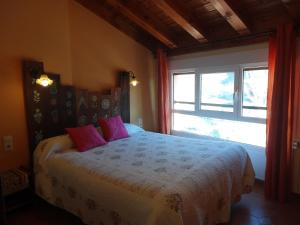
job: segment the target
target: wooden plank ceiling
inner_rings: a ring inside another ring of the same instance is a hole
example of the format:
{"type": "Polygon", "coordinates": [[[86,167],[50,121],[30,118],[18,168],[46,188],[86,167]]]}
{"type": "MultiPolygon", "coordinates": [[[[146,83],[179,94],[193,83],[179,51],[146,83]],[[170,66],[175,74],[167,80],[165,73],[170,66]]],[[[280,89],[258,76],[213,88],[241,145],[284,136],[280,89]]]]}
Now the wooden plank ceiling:
{"type": "Polygon", "coordinates": [[[255,43],[267,40],[269,34],[274,31],[279,23],[293,21],[297,26],[300,25],[300,0],[75,0],[85,7],[110,23],[117,28],[145,46],[154,52],[159,47],[163,48],[171,55],[175,55],[193,52],[248,44],[255,43]]]}

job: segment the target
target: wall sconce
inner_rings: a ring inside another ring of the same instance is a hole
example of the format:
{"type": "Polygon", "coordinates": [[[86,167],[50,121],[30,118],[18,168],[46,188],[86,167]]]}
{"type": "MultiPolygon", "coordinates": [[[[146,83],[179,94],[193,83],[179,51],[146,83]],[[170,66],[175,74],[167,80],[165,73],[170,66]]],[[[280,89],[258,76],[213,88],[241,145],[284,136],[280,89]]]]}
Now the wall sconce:
{"type": "Polygon", "coordinates": [[[133,72],[131,71],[127,72],[129,73],[130,79],[130,84],[133,86],[137,86],[137,85],[139,82],[136,78],[133,72]]]}
{"type": "Polygon", "coordinates": [[[37,80],[36,78],[36,83],[40,85],[45,87],[49,86],[53,84],[53,80],[52,80],[45,74],[41,74],[39,78],[37,80]]]}
{"type": "Polygon", "coordinates": [[[42,86],[46,87],[53,84],[53,80],[48,77],[48,75],[47,75],[38,69],[32,69],[30,73],[31,73],[31,75],[35,80],[36,84],[38,84],[42,86]]]}

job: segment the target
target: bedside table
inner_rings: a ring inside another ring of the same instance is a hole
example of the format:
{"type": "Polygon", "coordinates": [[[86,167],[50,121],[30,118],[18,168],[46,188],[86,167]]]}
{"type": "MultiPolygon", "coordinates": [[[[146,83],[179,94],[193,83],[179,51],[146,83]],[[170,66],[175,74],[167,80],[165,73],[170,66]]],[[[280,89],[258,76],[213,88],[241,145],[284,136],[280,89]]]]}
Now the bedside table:
{"type": "Polygon", "coordinates": [[[32,202],[33,196],[33,192],[30,187],[29,182],[29,174],[26,170],[22,169],[13,169],[0,174],[0,185],[1,183],[0,192],[1,197],[0,202],[0,210],[1,214],[0,219],[0,224],[6,224],[6,214],[10,212],[28,204],[32,202]]]}
{"type": "Polygon", "coordinates": [[[6,212],[5,208],[4,197],[2,194],[3,193],[2,190],[2,180],[0,176],[0,224],[6,225],[6,214],[5,210],[6,212]]]}

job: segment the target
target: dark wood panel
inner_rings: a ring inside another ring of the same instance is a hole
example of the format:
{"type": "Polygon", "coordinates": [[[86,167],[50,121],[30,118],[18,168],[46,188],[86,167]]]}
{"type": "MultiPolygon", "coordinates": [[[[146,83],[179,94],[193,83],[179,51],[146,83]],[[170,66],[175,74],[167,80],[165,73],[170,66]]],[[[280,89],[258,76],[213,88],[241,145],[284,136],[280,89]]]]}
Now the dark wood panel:
{"type": "Polygon", "coordinates": [[[51,137],[65,133],[64,132],[64,130],[62,126],[62,123],[60,115],[60,82],[60,74],[46,73],[47,74],[49,78],[53,80],[53,84],[47,88],[43,88],[42,93],[42,100],[43,108],[42,112],[44,115],[45,120],[44,121],[45,138],[51,137]]]}
{"type": "Polygon", "coordinates": [[[129,123],[130,123],[130,76],[128,72],[120,72],[119,75],[119,87],[121,88],[120,99],[121,116],[124,122],[129,123]]]}
{"type": "Polygon", "coordinates": [[[74,127],[77,125],[76,108],[76,98],[75,89],[73,86],[67,85],[62,85],[61,88],[60,103],[62,127],[65,128],[70,127],[74,127]]]}
{"type": "Polygon", "coordinates": [[[45,137],[44,131],[44,127],[43,102],[42,95],[43,87],[36,84],[36,80],[32,75],[43,73],[43,63],[41,62],[32,61],[28,60],[29,61],[23,61],[23,80],[24,88],[23,86],[24,94],[26,111],[27,125],[28,131],[29,149],[32,153],[36,146],[39,142],[41,140],[45,137]]]}

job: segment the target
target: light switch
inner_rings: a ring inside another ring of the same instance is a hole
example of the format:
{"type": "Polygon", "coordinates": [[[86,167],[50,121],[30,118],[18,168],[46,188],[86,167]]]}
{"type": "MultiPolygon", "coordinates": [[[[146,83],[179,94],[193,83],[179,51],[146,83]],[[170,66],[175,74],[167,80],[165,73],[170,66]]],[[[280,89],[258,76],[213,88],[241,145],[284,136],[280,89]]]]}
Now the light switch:
{"type": "Polygon", "coordinates": [[[12,151],[13,149],[13,137],[11,136],[3,136],[3,142],[4,150],[7,151],[12,151]]]}

